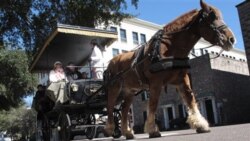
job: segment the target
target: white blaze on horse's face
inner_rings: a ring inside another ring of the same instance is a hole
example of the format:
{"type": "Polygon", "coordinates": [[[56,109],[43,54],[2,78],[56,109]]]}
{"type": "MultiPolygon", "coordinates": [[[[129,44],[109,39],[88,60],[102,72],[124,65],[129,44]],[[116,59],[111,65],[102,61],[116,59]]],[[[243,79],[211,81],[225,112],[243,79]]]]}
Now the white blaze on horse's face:
{"type": "Polygon", "coordinates": [[[201,0],[202,13],[202,18],[200,24],[200,34],[204,39],[208,41],[212,44],[220,46],[225,50],[228,51],[233,48],[234,44],[236,43],[236,39],[231,29],[227,26],[223,20],[221,12],[218,9],[208,5],[201,0]]]}

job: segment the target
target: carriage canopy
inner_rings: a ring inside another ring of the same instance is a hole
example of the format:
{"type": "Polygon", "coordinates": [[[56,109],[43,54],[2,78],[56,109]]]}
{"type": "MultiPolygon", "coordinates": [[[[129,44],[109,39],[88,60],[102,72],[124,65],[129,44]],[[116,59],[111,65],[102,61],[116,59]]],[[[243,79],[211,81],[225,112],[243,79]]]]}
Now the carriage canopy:
{"type": "Polygon", "coordinates": [[[69,62],[73,62],[77,65],[83,65],[87,60],[91,53],[90,43],[92,39],[96,39],[98,43],[102,46],[109,45],[117,39],[117,32],[110,31],[91,28],[76,26],[62,24],[58,24],[55,30],[49,36],[44,44],[35,55],[30,67],[30,72],[41,72],[51,70],[55,61],[61,61],[65,66],[69,62]]]}

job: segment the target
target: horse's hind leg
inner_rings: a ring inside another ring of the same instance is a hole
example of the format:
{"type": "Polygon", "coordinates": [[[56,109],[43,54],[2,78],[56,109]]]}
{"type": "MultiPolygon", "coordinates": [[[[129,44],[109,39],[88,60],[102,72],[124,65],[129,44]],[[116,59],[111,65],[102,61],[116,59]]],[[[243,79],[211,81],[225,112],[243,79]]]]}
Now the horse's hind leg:
{"type": "Polygon", "coordinates": [[[209,125],[206,119],[201,115],[193,93],[191,88],[189,78],[187,74],[186,74],[183,79],[183,83],[181,85],[177,86],[177,88],[181,95],[184,101],[188,108],[188,117],[187,122],[190,126],[191,128],[196,129],[197,134],[198,133],[201,133],[210,132],[209,125]]]}
{"type": "Polygon", "coordinates": [[[132,131],[132,130],[128,125],[128,114],[130,107],[131,104],[133,100],[133,95],[126,95],[124,99],[124,101],[122,105],[122,119],[121,123],[122,121],[121,125],[122,133],[126,138],[127,139],[133,139],[134,137],[132,131]]]}
{"type": "Polygon", "coordinates": [[[160,94],[161,90],[161,85],[158,83],[151,83],[154,84],[150,86],[150,96],[148,108],[149,109],[149,113],[145,124],[144,131],[144,132],[149,133],[149,136],[150,138],[161,137],[161,134],[160,134],[158,126],[155,123],[155,116],[158,104],[160,94]]]}
{"type": "Polygon", "coordinates": [[[106,125],[104,129],[104,135],[107,136],[112,136],[114,131],[115,126],[114,121],[113,110],[114,112],[114,106],[116,105],[117,99],[120,93],[121,89],[121,83],[117,82],[114,82],[113,85],[108,87],[107,96],[108,96],[107,105],[107,111],[108,117],[106,125]]]}

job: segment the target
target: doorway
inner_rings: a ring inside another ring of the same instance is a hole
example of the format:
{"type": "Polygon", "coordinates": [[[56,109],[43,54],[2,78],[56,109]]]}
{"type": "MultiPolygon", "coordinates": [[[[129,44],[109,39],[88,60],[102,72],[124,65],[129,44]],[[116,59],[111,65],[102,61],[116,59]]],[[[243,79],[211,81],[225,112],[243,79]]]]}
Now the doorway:
{"type": "Polygon", "coordinates": [[[171,128],[170,124],[170,120],[171,122],[174,118],[175,120],[175,115],[174,106],[172,105],[168,105],[163,107],[164,119],[164,125],[165,129],[167,129],[171,128]]]}
{"type": "Polygon", "coordinates": [[[213,107],[213,103],[211,99],[206,99],[205,102],[206,115],[208,120],[211,125],[214,125],[215,123],[213,107]]]}

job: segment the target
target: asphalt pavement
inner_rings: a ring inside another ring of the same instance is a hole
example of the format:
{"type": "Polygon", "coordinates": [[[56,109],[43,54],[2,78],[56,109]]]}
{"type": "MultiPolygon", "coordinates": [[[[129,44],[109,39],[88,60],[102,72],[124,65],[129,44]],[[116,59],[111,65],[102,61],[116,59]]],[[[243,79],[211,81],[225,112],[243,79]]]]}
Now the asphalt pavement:
{"type": "MultiPolygon", "coordinates": [[[[148,141],[146,140],[155,141],[250,141],[250,123],[248,124],[242,124],[236,125],[224,126],[212,127],[210,133],[198,134],[193,130],[191,129],[187,130],[169,131],[161,132],[162,136],[163,137],[157,138],[149,139],[147,134],[137,134],[135,135],[135,139],[129,141],[138,141],[136,140],[143,141],[148,141]]],[[[122,137],[118,139],[108,138],[98,138],[92,140],[99,141],[121,141],[126,139],[122,137]]],[[[76,141],[87,141],[87,139],[82,139],[80,140],[73,140],[76,141]]]]}

